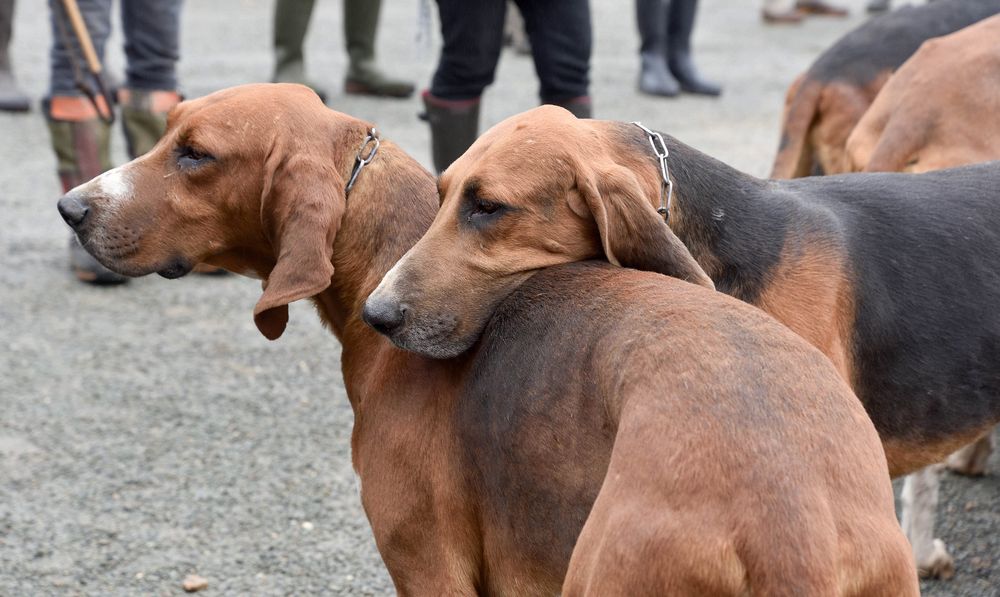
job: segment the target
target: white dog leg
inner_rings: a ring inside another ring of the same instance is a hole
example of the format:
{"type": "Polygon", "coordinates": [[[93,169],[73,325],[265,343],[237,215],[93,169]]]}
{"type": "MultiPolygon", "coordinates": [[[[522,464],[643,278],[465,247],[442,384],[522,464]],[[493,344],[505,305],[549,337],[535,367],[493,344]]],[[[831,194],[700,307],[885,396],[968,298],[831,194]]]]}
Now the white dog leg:
{"type": "Polygon", "coordinates": [[[977,441],[968,445],[952,454],[946,461],[948,469],[959,474],[970,476],[981,476],[985,474],[987,462],[993,450],[993,438],[992,432],[977,441]]]}
{"type": "Polygon", "coordinates": [[[951,578],[954,574],[954,563],[943,542],[939,539],[934,538],[934,529],[938,499],[940,465],[932,465],[909,475],[905,478],[902,494],[902,508],[901,525],[904,532],[910,541],[920,576],[927,578],[951,578]]]}

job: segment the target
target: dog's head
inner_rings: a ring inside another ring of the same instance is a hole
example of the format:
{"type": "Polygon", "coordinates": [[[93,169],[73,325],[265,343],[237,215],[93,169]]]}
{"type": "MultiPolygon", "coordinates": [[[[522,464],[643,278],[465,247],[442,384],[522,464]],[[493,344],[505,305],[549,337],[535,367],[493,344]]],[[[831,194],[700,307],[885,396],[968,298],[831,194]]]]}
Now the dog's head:
{"type": "Polygon", "coordinates": [[[570,112],[548,105],[508,119],[486,133],[440,177],[441,208],[429,231],[386,276],[365,304],[364,318],[401,347],[435,358],[453,357],[467,350],[476,340],[498,303],[538,268],[599,257],[619,265],[662,273],[711,287],[711,281],[659,215],[635,174],[615,161],[616,124],[576,119],[570,112]]]}
{"type": "Polygon", "coordinates": [[[341,141],[355,150],[367,125],[326,108],[307,87],[294,85],[249,85],[221,91],[177,106],[169,115],[166,133],[151,152],[75,188],[59,200],[58,209],[86,249],[106,267],[123,275],[140,276],[155,272],[170,279],[184,275],[201,261],[264,280],[264,291],[254,311],[256,325],[267,338],[278,338],[286,327],[288,303],[317,294],[330,285],[333,268],[330,255],[345,207],[343,165],[334,163],[330,149],[341,141]]]}

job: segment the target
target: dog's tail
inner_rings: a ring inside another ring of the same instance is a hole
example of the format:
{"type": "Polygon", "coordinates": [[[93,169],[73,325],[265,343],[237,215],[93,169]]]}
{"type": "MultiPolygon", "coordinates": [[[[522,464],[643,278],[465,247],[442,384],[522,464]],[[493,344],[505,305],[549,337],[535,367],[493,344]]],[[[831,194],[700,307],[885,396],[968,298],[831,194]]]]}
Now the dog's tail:
{"type": "Polygon", "coordinates": [[[810,133],[818,113],[823,86],[820,82],[809,78],[807,72],[797,78],[789,88],[786,98],[780,144],[771,173],[771,178],[795,178],[811,175],[813,168],[813,150],[810,140],[810,133]]]}

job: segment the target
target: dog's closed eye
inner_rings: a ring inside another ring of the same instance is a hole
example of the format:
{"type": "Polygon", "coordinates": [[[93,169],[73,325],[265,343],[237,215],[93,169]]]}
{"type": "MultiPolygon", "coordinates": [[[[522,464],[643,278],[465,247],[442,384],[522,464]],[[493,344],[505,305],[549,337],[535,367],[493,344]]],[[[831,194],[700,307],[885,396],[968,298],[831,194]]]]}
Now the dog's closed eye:
{"type": "Polygon", "coordinates": [[[214,160],[213,156],[190,145],[181,145],[176,150],[178,166],[183,169],[194,169],[214,160]]]}

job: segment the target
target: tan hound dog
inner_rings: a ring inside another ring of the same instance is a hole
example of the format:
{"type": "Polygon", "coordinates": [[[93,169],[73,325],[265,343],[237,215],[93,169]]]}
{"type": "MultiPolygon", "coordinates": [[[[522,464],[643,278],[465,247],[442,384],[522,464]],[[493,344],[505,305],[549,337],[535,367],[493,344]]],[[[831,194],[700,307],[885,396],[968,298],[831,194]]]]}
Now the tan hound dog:
{"type": "MultiPolygon", "coordinates": [[[[484,210],[538,213],[538,226],[512,229],[508,247],[487,259],[469,251],[477,276],[491,277],[494,271],[598,257],[699,282],[707,272],[719,290],[762,308],[826,353],[863,402],[881,436],[892,476],[909,473],[941,460],[956,449],[985,435],[1000,419],[1000,313],[1000,282],[995,265],[1000,259],[1000,165],[985,165],[916,176],[889,174],[819,177],[790,181],[764,181],[745,175],[667,136],[669,172],[674,185],[667,242],[688,248],[701,267],[696,271],[678,260],[658,260],[657,245],[638,235],[637,242],[620,249],[599,242],[601,230],[622,227],[634,236],[644,232],[630,224],[638,217],[635,205],[584,205],[591,186],[631,187],[633,179],[651,211],[660,198],[661,172],[646,133],[633,124],[576,119],[567,112],[550,105],[508,119],[485,134],[441,179],[443,196],[479,196],[484,210]]],[[[909,520],[918,565],[926,575],[948,574],[952,561],[924,519],[909,520]]],[[[912,486],[903,499],[936,502],[935,487],[912,486]]],[[[903,512],[933,511],[933,504],[903,512]]]]}

